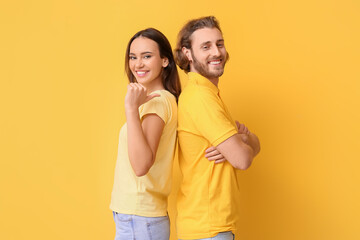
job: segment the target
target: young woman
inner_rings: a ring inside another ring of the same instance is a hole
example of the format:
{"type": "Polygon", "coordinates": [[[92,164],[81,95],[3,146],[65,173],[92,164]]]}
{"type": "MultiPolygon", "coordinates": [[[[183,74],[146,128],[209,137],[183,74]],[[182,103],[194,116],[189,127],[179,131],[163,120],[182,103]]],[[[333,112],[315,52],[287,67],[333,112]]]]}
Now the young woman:
{"type": "Polygon", "coordinates": [[[145,240],[149,239],[168,240],[170,235],[169,220],[167,213],[167,198],[170,192],[172,165],[175,147],[177,122],[177,99],[180,93],[180,82],[170,43],[164,35],[156,29],[150,28],[137,32],[130,40],[127,47],[125,59],[125,68],[130,82],[128,86],[125,101],[125,112],[127,121],[121,129],[119,137],[118,155],[115,172],[115,177],[110,207],[113,212],[116,228],[115,240],[130,240],[134,239],[145,240]]]}

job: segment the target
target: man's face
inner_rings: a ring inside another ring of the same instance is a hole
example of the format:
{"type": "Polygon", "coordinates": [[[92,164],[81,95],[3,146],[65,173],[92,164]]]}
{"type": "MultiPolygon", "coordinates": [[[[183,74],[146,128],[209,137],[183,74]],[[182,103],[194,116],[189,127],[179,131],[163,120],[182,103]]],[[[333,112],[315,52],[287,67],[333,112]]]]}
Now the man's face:
{"type": "Polygon", "coordinates": [[[209,79],[216,79],[220,77],[223,73],[225,64],[227,60],[227,53],[225,47],[223,38],[221,32],[216,28],[202,28],[194,32],[191,37],[192,43],[190,60],[192,61],[190,65],[191,71],[196,72],[209,79]]]}

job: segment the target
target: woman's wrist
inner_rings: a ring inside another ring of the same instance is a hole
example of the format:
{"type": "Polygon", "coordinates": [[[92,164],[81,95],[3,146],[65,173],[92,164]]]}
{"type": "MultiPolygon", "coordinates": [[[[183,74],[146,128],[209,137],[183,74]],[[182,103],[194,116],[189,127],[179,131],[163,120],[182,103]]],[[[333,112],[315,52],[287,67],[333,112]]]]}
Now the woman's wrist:
{"type": "Polygon", "coordinates": [[[125,107],[125,114],[127,119],[130,118],[139,118],[139,110],[136,108],[129,108],[125,107]]]}

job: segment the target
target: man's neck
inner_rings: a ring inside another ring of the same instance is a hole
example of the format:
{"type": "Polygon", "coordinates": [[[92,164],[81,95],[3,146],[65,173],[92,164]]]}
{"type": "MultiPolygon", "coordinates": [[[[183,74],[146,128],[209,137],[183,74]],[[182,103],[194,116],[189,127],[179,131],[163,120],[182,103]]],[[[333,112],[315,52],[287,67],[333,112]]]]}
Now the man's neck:
{"type": "Polygon", "coordinates": [[[211,82],[217,87],[218,87],[219,78],[216,78],[212,79],[206,78],[211,82]]]}
{"type": "Polygon", "coordinates": [[[190,69],[190,72],[193,72],[199,74],[210,81],[212,83],[217,87],[218,87],[219,78],[211,78],[211,79],[206,77],[206,76],[201,75],[201,74],[196,71],[191,71],[190,69]]]}

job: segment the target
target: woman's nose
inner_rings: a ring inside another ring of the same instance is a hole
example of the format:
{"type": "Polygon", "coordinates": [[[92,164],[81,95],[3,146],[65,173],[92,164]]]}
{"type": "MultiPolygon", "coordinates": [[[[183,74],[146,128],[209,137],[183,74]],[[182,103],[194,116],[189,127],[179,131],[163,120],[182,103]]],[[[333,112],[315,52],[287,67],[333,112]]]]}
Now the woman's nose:
{"type": "Polygon", "coordinates": [[[142,59],[139,58],[136,62],[136,67],[142,67],[143,66],[143,62],[142,59]]]}

